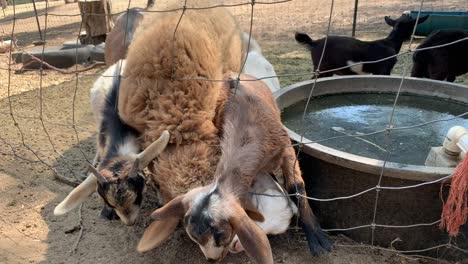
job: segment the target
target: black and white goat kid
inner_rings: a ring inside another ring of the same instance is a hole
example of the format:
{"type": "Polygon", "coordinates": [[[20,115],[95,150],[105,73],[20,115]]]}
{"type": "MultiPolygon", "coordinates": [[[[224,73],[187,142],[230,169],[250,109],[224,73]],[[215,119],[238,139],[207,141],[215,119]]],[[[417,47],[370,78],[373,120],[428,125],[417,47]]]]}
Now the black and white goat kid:
{"type": "Polygon", "coordinates": [[[84,201],[92,194],[97,191],[106,203],[102,214],[111,219],[114,211],[124,224],[129,225],[134,224],[139,214],[145,188],[145,176],[142,170],[165,149],[169,139],[169,134],[166,130],[158,140],[141,152],[137,140],[137,131],[123,123],[119,117],[117,110],[117,100],[120,82],[121,65],[125,64],[119,61],[103,73],[93,86],[91,90],[91,102],[98,129],[97,147],[98,151],[95,162],[100,161],[98,167],[90,166],[90,173],[87,178],[70,193],[54,210],[54,215],[62,215],[72,210],[84,201]]]}
{"type": "MultiPolygon", "coordinates": [[[[319,72],[326,71],[351,65],[359,62],[379,60],[399,53],[404,41],[410,38],[417,20],[405,13],[402,16],[395,20],[385,15],[385,22],[393,28],[389,35],[383,39],[372,41],[362,41],[351,37],[341,36],[329,36],[326,45],[326,49],[320,67],[319,72]]],[[[396,57],[379,62],[356,65],[349,68],[323,73],[319,73],[319,77],[326,77],[334,75],[332,74],[343,75],[368,74],[385,75],[389,75],[397,61],[396,57]]],[[[304,46],[311,51],[312,60],[314,65],[314,71],[316,71],[325,45],[325,38],[314,41],[307,34],[296,32],[295,37],[296,41],[304,46]]],[[[428,15],[419,17],[418,24],[423,23],[428,17],[428,15]]]]}

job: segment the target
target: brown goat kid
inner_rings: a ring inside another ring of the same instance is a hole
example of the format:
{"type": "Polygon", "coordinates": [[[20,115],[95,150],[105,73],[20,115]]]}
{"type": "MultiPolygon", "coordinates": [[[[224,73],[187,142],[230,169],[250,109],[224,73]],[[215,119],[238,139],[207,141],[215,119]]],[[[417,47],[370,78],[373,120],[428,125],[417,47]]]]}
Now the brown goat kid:
{"type": "MultiPolygon", "coordinates": [[[[191,190],[186,194],[177,197],[163,207],[154,211],[151,217],[155,220],[146,231],[138,248],[152,247],[164,241],[171,232],[165,229],[168,223],[183,221],[186,231],[192,240],[198,243],[207,258],[220,261],[227,253],[229,245],[236,234],[242,246],[255,263],[273,263],[272,252],[266,235],[251,219],[261,222],[264,218],[251,204],[248,199],[248,192],[259,173],[271,173],[280,166],[283,173],[286,189],[291,193],[300,192],[298,203],[301,224],[306,234],[311,252],[315,255],[331,250],[331,244],[317,222],[307,201],[304,183],[289,137],[280,120],[280,112],[268,88],[264,83],[246,75],[241,75],[241,79],[250,81],[240,81],[239,85],[232,79],[229,83],[231,93],[224,110],[223,138],[221,142],[222,154],[214,175],[215,179],[210,185],[191,190]]],[[[236,74],[230,74],[228,78],[237,78],[236,74]]]]}

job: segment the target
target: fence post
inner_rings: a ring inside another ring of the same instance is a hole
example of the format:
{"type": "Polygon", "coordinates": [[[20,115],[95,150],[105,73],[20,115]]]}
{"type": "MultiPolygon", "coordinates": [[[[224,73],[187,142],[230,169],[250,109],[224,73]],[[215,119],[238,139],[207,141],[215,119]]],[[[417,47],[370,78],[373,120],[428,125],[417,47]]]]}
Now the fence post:
{"type": "Polygon", "coordinates": [[[358,0],[355,0],[354,11],[353,20],[352,33],[352,37],[355,37],[356,25],[357,21],[358,5],[358,0]]]}

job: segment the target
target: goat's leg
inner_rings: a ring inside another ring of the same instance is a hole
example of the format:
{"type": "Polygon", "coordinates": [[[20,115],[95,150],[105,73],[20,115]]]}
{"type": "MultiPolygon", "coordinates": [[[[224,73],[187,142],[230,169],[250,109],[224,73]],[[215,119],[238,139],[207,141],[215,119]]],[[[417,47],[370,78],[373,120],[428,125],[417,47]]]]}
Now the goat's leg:
{"type": "Polygon", "coordinates": [[[314,255],[319,255],[331,250],[332,244],[327,235],[321,228],[308,202],[305,186],[300,169],[293,147],[289,147],[284,150],[281,167],[285,181],[286,188],[289,194],[301,194],[296,197],[292,197],[297,205],[299,212],[299,218],[302,228],[306,235],[310,251],[314,255]]]}
{"type": "Polygon", "coordinates": [[[428,71],[427,69],[428,67],[426,63],[420,62],[415,62],[413,65],[411,75],[413,77],[421,78],[425,78],[429,77],[428,71]]]}
{"type": "Polygon", "coordinates": [[[448,69],[448,64],[446,60],[444,60],[448,57],[443,56],[439,57],[435,57],[431,63],[429,63],[428,69],[429,75],[431,79],[443,81],[447,79],[449,74],[448,69]]]}
{"type": "Polygon", "coordinates": [[[439,71],[433,71],[431,72],[430,73],[430,79],[436,80],[443,81],[447,79],[447,74],[445,72],[439,71]]]}
{"type": "Polygon", "coordinates": [[[454,82],[456,78],[455,76],[450,75],[447,77],[447,81],[450,82],[454,82]]]}
{"type": "Polygon", "coordinates": [[[334,76],[332,75],[335,73],[337,72],[328,72],[326,73],[319,73],[318,78],[322,78],[334,76]]]}

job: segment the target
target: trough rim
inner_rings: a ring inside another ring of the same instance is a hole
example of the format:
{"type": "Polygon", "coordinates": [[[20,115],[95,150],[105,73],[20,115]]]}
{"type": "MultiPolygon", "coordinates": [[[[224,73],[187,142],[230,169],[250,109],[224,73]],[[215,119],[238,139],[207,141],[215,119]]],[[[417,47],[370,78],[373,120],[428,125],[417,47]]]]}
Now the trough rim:
{"type": "MultiPolygon", "coordinates": [[[[307,144],[302,145],[302,151],[309,155],[327,162],[347,168],[379,176],[381,172],[384,161],[365,157],[337,150],[317,143],[307,144]]],[[[398,163],[392,162],[386,162],[384,172],[384,176],[388,177],[425,182],[437,180],[453,173],[454,168],[444,167],[436,167],[398,163]]],[[[316,84],[339,80],[342,81],[355,81],[372,80],[372,79],[384,81],[401,81],[402,77],[397,75],[387,76],[372,75],[366,76],[354,75],[356,76],[338,76],[322,78],[317,79],[316,84]]],[[[296,83],[281,89],[273,94],[276,102],[281,111],[285,108],[304,99],[301,98],[288,101],[295,101],[288,104],[282,102],[281,98],[294,90],[299,89],[308,85],[313,85],[314,79],[296,83]]],[[[446,86],[450,89],[467,89],[462,92],[468,92],[468,87],[463,85],[434,80],[409,77],[405,77],[405,81],[420,82],[427,85],[446,86]]],[[[301,136],[285,126],[289,136],[293,141],[301,143],[301,136]]],[[[342,91],[342,93],[365,92],[386,92],[377,90],[373,91],[372,88],[361,91],[354,90],[348,91],[342,91]]],[[[322,92],[312,97],[335,94],[339,92],[322,92]]],[[[436,94],[435,97],[442,97],[448,99],[456,100],[449,95],[445,96],[441,96],[441,94],[436,94]]],[[[312,141],[302,136],[302,142],[312,141]]],[[[407,94],[412,92],[408,92],[402,91],[407,94]]],[[[387,90],[387,92],[392,92],[392,90],[387,90]]],[[[460,101],[466,103],[468,102],[460,101]]]]}

